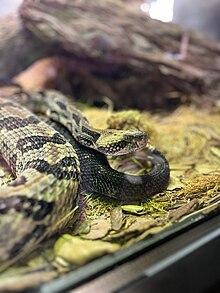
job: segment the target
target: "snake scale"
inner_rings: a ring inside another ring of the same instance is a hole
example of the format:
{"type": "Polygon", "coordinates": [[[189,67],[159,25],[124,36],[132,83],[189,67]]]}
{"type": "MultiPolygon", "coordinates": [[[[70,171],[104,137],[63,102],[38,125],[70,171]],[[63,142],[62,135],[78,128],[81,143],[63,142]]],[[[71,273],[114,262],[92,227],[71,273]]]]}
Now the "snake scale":
{"type": "Polygon", "coordinates": [[[150,148],[149,152],[153,166],[151,171],[142,176],[137,176],[125,174],[112,169],[109,165],[106,155],[121,155],[142,148],[146,145],[146,136],[143,132],[136,130],[100,130],[93,128],[79,110],[63,95],[55,91],[32,93],[22,93],[9,97],[0,97],[0,153],[11,169],[14,180],[0,188],[0,269],[6,267],[31,251],[40,242],[46,237],[51,235],[67,226],[73,220],[80,193],[84,190],[96,193],[102,196],[108,196],[125,203],[144,200],[149,196],[163,191],[169,180],[169,165],[164,156],[154,148],[150,148]],[[49,124],[38,118],[32,111],[39,113],[46,115],[50,119],[49,124]],[[21,104],[25,104],[33,111],[29,110],[21,104]]]}

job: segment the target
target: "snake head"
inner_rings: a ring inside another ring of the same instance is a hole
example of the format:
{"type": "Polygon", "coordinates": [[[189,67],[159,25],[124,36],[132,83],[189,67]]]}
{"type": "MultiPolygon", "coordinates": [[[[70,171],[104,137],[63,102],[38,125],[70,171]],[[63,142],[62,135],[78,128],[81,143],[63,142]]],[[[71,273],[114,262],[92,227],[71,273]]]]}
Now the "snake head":
{"type": "Polygon", "coordinates": [[[119,155],[124,155],[135,151],[144,148],[146,145],[147,140],[147,136],[145,132],[140,131],[136,129],[130,130],[118,130],[106,129],[108,130],[103,130],[100,136],[96,142],[96,149],[100,152],[106,155],[116,156],[119,155]]]}

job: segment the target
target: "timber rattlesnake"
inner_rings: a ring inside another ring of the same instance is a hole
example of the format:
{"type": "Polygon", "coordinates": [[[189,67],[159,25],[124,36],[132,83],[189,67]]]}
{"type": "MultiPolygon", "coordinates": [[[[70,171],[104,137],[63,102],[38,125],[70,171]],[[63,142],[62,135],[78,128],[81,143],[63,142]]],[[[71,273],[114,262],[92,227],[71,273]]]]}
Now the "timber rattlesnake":
{"type": "Polygon", "coordinates": [[[112,169],[109,165],[105,155],[121,155],[146,146],[146,136],[143,132],[136,130],[100,130],[92,128],[85,117],[72,104],[66,97],[56,91],[48,91],[28,94],[24,93],[9,97],[0,97],[0,153],[9,166],[16,179],[0,189],[0,270],[21,257],[32,250],[44,238],[63,228],[73,220],[80,189],[91,191],[114,198],[121,202],[131,202],[135,200],[143,200],[148,196],[160,192],[167,186],[169,179],[169,166],[164,156],[154,148],[149,149],[153,164],[153,169],[144,176],[135,176],[122,173],[112,169]],[[47,124],[21,105],[27,103],[33,110],[44,114],[53,120],[52,124],[55,128],[47,124]]]}

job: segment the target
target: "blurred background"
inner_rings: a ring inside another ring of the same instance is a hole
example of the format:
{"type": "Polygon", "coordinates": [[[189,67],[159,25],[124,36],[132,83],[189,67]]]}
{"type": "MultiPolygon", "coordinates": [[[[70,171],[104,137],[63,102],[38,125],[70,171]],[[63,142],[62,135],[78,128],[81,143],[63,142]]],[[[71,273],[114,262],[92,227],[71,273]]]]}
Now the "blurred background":
{"type": "Polygon", "coordinates": [[[16,9],[19,5],[20,4],[22,3],[22,0],[1,0],[0,11],[0,16],[5,15],[16,10],[16,9]]]}
{"type": "MultiPolygon", "coordinates": [[[[124,0],[125,5],[132,5],[136,8],[141,10],[152,18],[160,20],[166,22],[173,22],[180,25],[182,27],[188,29],[193,29],[197,30],[201,32],[205,35],[211,38],[216,39],[220,39],[220,0],[193,0],[195,1],[187,0],[147,0],[143,1],[139,0],[124,0]]],[[[15,10],[23,0],[1,0],[0,15],[4,15],[15,10]]]]}

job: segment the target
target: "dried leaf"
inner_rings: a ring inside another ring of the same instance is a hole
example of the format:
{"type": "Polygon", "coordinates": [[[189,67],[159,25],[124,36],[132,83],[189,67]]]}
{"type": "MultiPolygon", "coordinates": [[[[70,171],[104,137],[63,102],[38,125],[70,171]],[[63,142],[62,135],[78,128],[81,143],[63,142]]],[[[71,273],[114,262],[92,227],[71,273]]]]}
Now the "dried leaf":
{"type": "Polygon", "coordinates": [[[80,238],[75,236],[71,236],[67,234],[65,234],[59,238],[55,244],[54,249],[56,256],[62,258],[66,261],[70,263],[72,263],[76,265],[82,265],[96,258],[104,255],[108,253],[112,253],[117,251],[118,250],[120,246],[117,244],[112,244],[107,242],[101,241],[96,241],[80,239],[80,238]]]}
{"type": "Polygon", "coordinates": [[[126,212],[138,215],[146,214],[147,211],[146,210],[143,206],[133,205],[125,205],[121,206],[122,210],[126,212]]]}
{"type": "Polygon", "coordinates": [[[194,199],[190,201],[190,202],[183,205],[177,209],[173,211],[170,211],[168,217],[170,220],[175,221],[188,214],[191,213],[197,209],[198,209],[199,203],[197,199],[194,199]]]}
{"type": "Polygon", "coordinates": [[[53,271],[40,271],[38,272],[32,272],[34,273],[27,272],[26,274],[22,275],[17,274],[17,275],[6,278],[1,278],[0,287],[0,292],[22,292],[28,288],[31,288],[39,286],[39,284],[45,283],[50,281],[56,277],[57,277],[57,272],[53,271]]]}
{"type": "Polygon", "coordinates": [[[167,186],[167,190],[173,190],[171,191],[179,189],[185,186],[185,184],[183,184],[179,178],[175,176],[174,178],[173,173],[172,171],[172,176],[170,178],[170,182],[168,188],[167,186]]]}
{"type": "Polygon", "coordinates": [[[93,219],[90,223],[90,229],[89,233],[81,235],[82,238],[87,239],[93,240],[98,239],[100,239],[106,236],[111,229],[111,224],[109,220],[102,218],[94,220],[93,219]]]}
{"type": "Polygon", "coordinates": [[[214,146],[210,148],[211,153],[217,157],[220,158],[220,147],[214,146]]]}
{"type": "Polygon", "coordinates": [[[79,226],[79,227],[76,232],[76,234],[80,235],[83,234],[88,234],[90,230],[90,222],[86,220],[79,226]]]}
{"type": "Polygon", "coordinates": [[[114,234],[108,235],[105,239],[109,241],[117,241],[121,240],[123,243],[126,239],[126,241],[132,237],[136,236],[150,228],[157,225],[157,221],[151,218],[150,219],[148,218],[139,217],[134,220],[128,228],[119,232],[114,234]]]}
{"type": "Polygon", "coordinates": [[[113,209],[112,209],[110,213],[111,225],[112,230],[118,231],[119,230],[120,230],[124,223],[125,222],[121,207],[117,207],[113,209]]]}
{"type": "Polygon", "coordinates": [[[218,171],[217,170],[213,165],[214,164],[206,163],[205,163],[203,164],[197,164],[195,167],[195,169],[198,173],[206,175],[204,174],[210,174],[218,171]]]}

